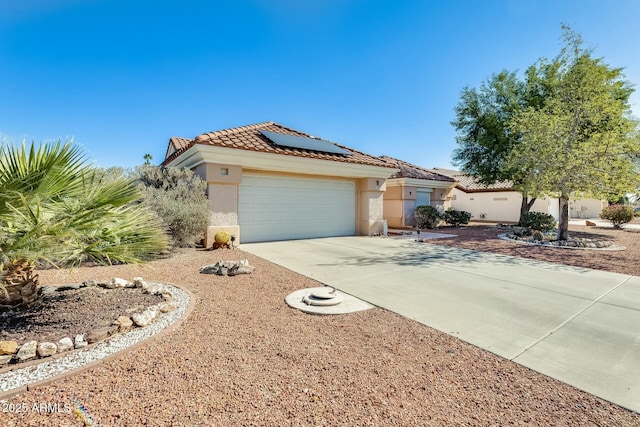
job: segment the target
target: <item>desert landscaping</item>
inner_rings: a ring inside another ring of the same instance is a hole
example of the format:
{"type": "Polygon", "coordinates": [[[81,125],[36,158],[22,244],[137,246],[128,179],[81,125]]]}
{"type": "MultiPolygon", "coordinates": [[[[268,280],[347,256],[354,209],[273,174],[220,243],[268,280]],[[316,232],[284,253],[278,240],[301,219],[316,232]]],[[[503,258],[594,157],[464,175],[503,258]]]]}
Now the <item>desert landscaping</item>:
{"type": "MultiPolygon", "coordinates": [[[[285,306],[284,296],[297,289],[318,286],[317,282],[238,250],[221,249],[214,251],[183,249],[172,257],[142,266],[81,267],[73,270],[39,270],[42,283],[61,284],[118,277],[131,278],[141,276],[154,281],[176,285],[193,293],[197,301],[191,314],[175,329],[99,365],[54,381],[4,401],[2,405],[36,405],[43,402],[70,408],[81,406],[94,425],[525,425],[638,425],[639,415],[511,362],[411,320],[379,308],[351,314],[332,316],[308,315],[285,306]],[[200,267],[223,259],[247,259],[257,269],[251,274],[232,277],[198,274],[200,267]]],[[[441,231],[458,237],[430,240],[428,244],[457,246],[638,275],[638,268],[632,261],[637,253],[637,234],[628,231],[574,226],[571,232],[603,235],[628,249],[622,252],[584,251],[526,246],[497,239],[498,230],[494,226],[476,225],[441,231]]],[[[3,413],[2,418],[7,426],[88,425],[71,412],[39,413],[30,410],[25,413],[3,413]]],[[[105,318],[118,317],[114,311],[105,318]]]]}

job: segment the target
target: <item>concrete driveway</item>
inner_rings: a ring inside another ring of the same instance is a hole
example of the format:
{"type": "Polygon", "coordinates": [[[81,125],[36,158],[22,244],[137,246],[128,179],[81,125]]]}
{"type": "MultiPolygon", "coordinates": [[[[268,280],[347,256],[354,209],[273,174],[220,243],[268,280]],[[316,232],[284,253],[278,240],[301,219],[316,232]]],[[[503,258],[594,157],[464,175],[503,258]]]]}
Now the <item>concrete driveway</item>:
{"type": "Polygon", "coordinates": [[[341,237],[335,238],[244,244],[241,249],[348,293],[373,304],[417,321],[632,410],[640,412],[640,277],[605,272],[435,245],[417,243],[411,239],[368,237],[341,237]]]}

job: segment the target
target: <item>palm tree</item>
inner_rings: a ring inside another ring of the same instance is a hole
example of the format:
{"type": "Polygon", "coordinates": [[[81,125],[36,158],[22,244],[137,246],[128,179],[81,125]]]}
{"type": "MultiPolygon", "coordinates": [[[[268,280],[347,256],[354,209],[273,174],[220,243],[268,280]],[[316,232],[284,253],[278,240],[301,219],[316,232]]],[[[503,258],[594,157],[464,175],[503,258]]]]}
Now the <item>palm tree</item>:
{"type": "Polygon", "coordinates": [[[144,155],[145,165],[150,165],[150,163],[153,157],[151,154],[148,153],[144,155]]]}
{"type": "Polygon", "coordinates": [[[0,291],[0,306],[17,307],[35,302],[40,295],[36,264],[42,262],[55,266],[70,266],[89,260],[107,264],[114,262],[140,262],[166,253],[167,238],[154,215],[140,203],[141,196],[133,180],[107,178],[85,162],[83,154],[72,142],[41,144],[37,149],[32,142],[30,149],[23,143],[21,147],[0,146],[0,291]]]}

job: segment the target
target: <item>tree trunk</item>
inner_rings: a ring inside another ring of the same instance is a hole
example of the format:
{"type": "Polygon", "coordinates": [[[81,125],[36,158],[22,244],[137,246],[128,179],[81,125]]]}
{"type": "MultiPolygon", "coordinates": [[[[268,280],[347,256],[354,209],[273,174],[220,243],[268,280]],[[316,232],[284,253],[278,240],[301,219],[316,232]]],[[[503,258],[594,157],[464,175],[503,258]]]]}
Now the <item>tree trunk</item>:
{"type": "Polygon", "coordinates": [[[559,215],[558,234],[557,236],[558,240],[568,240],[569,210],[569,196],[561,195],[559,199],[559,215]]]}
{"type": "Polygon", "coordinates": [[[535,197],[530,199],[526,196],[523,193],[522,198],[519,221],[519,225],[522,225],[524,220],[525,215],[528,213],[536,200],[536,198],[535,197]]]}
{"type": "Polygon", "coordinates": [[[6,262],[0,274],[2,282],[0,285],[0,311],[30,305],[37,301],[41,295],[39,287],[38,275],[34,274],[35,268],[35,264],[33,261],[21,259],[6,262]]]}

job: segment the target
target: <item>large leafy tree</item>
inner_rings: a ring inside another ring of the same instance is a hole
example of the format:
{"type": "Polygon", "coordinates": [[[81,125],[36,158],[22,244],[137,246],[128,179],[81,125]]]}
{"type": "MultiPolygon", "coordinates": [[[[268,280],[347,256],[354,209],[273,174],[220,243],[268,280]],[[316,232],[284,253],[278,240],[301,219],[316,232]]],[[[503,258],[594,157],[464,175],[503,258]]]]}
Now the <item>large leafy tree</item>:
{"type": "Polygon", "coordinates": [[[564,241],[568,236],[568,198],[586,196],[611,199],[637,188],[639,180],[637,161],[640,150],[640,140],[636,122],[631,115],[629,97],[633,90],[625,80],[621,68],[613,68],[604,63],[602,59],[592,57],[591,51],[583,48],[581,37],[564,26],[565,47],[553,61],[540,60],[538,64],[530,69],[531,76],[540,81],[552,81],[551,90],[539,107],[530,106],[516,113],[510,123],[511,132],[521,135],[517,150],[510,151],[506,164],[509,170],[520,169],[527,172],[526,186],[528,191],[559,198],[560,214],[558,238],[564,241]]]}
{"type": "Polygon", "coordinates": [[[141,195],[133,180],[119,179],[107,179],[88,164],[79,148],[70,142],[64,143],[58,142],[28,147],[0,146],[0,292],[0,305],[17,306],[29,304],[38,299],[38,278],[34,271],[37,262],[43,262],[57,266],[73,265],[89,260],[108,264],[114,262],[140,262],[160,255],[166,251],[167,245],[166,235],[153,214],[140,201],[141,195]]]}
{"type": "Polygon", "coordinates": [[[526,80],[522,80],[513,72],[502,71],[483,82],[479,88],[465,88],[455,109],[456,118],[452,123],[457,132],[456,140],[459,147],[453,152],[453,161],[464,172],[472,176],[481,183],[489,185],[502,181],[509,181],[515,189],[523,194],[520,219],[527,213],[535,201],[536,194],[525,185],[529,171],[519,167],[510,167],[507,163],[507,158],[520,142],[520,134],[508,126],[515,115],[527,108],[540,106],[549,91],[550,82],[541,78],[530,69],[526,74],[526,80]]]}

